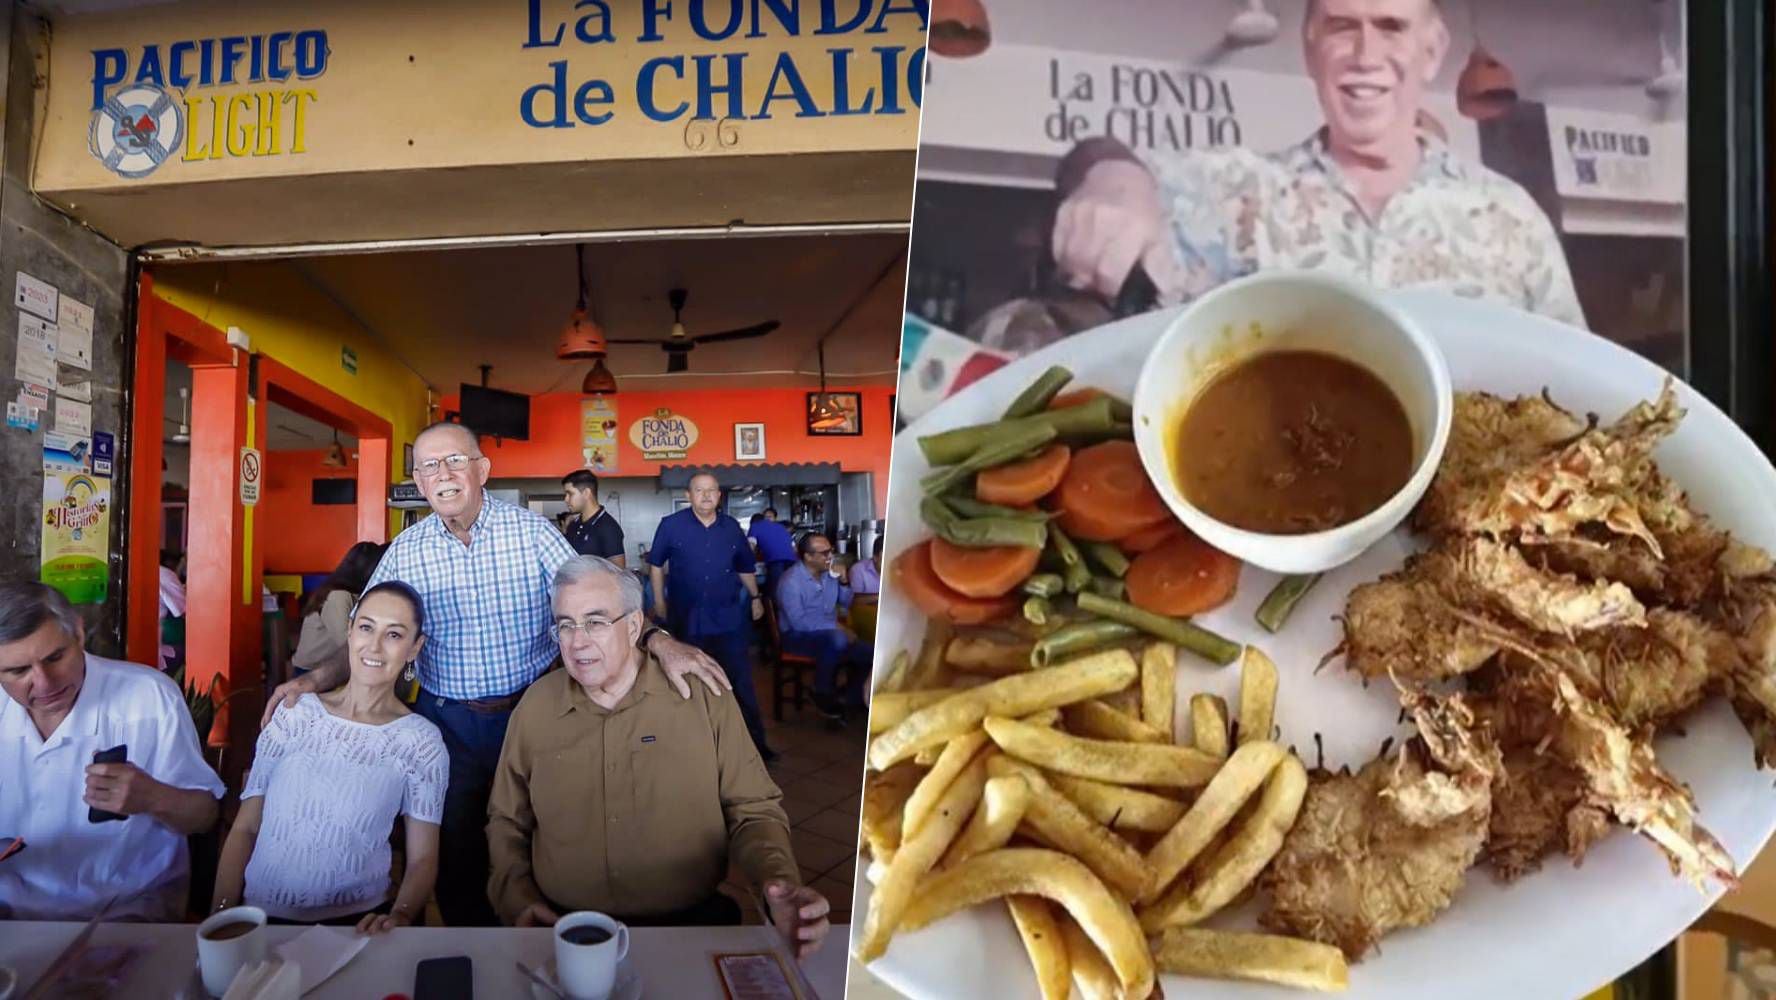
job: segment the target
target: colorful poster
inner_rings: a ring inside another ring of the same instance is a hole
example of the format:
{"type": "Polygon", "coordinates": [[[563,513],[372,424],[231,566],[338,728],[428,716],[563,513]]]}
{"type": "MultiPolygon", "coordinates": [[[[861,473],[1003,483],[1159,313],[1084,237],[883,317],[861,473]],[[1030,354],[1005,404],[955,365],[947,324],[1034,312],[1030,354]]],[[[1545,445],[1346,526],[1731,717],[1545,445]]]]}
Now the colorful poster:
{"type": "Polygon", "coordinates": [[[40,580],[58,589],[74,604],[93,604],[105,601],[108,588],[109,525],[111,477],[94,475],[90,466],[92,444],[89,438],[47,433],[44,444],[43,528],[41,541],[40,580]]]}
{"type": "Polygon", "coordinates": [[[619,429],[616,398],[606,395],[598,395],[582,399],[582,455],[584,467],[599,474],[615,474],[618,470],[618,453],[619,429]]]}

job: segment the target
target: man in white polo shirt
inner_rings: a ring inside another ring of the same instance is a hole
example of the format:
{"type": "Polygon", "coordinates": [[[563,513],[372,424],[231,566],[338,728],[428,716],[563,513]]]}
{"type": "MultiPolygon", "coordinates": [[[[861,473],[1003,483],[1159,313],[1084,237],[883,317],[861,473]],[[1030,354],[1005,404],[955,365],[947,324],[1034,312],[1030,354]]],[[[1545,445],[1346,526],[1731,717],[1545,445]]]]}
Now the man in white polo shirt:
{"type": "Polygon", "coordinates": [[[225,786],[203,758],[193,721],[178,685],[153,668],[104,658],[84,652],[84,623],[60,592],[36,582],[0,582],[0,713],[0,844],[22,836],[27,848],[0,864],[0,919],[87,920],[111,899],[110,918],[176,922],[184,917],[190,876],[186,837],[214,825],[225,786]],[[124,762],[94,764],[94,753],[124,747],[124,762]],[[89,809],[124,817],[93,823],[89,809]]]}

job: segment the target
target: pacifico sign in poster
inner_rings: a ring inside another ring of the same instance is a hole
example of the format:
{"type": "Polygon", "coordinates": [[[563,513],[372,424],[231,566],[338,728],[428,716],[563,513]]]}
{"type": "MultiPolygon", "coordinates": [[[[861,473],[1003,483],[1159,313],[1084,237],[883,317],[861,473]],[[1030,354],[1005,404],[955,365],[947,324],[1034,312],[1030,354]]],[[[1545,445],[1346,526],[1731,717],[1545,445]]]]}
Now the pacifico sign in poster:
{"type": "Polygon", "coordinates": [[[600,395],[582,400],[582,458],[584,467],[598,474],[615,474],[618,470],[619,429],[616,400],[610,396],[600,395]]]}
{"type": "Polygon", "coordinates": [[[93,604],[105,601],[108,588],[108,549],[111,477],[95,475],[90,464],[92,445],[89,438],[74,438],[52,433],[45,435],[44,452],[43,523],[41,541],[41,580],[61,591],[73,604],[93,604]]]}
{"type": "Polygon", "coordinates": [[[660,408],[651,415],[635,422],[630,429],[630,440],[642,453],[644,459],[650,461],[684,460],[698,439],[698,428],[689,418],[673,413],[669,408],[660,408]]]}

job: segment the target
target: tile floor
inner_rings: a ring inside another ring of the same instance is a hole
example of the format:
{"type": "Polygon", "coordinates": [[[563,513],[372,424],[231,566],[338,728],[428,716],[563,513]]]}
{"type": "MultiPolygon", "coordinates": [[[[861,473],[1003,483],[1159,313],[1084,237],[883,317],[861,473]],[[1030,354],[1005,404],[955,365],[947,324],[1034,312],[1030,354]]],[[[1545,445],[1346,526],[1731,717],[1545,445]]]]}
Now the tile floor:
{"type": "MultiPolygon", "coordinates": [[[[759,701],[764,711],[770,745],[782,756],[769,770],[783,792],[783,806],[790,820],[792,845],[805,882],[825,895],[832,907],[832,924],[850,923],[867,725],[863,718],[850,719],[843,730],[833,732],[809,704],[798,711],[786,704],[783,723],[770,718],[769,670],[761,665],[755,671],[759,701]]],[[[730,888],[745,884],[736,872],[730,872],[730,888]]],[[[827,945],[845,947],[835,934],[827,945]]]]}

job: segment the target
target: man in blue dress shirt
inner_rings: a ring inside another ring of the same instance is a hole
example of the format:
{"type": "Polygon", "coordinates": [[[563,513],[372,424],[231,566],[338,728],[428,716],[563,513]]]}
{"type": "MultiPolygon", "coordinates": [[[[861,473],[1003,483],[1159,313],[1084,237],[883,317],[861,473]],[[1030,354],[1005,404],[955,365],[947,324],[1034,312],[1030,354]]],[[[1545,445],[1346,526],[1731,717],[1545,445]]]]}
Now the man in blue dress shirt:
{"type": "Polygon", "coordinates": [[[774,594],[778,581],[786,571],[794,567],[798,561],[795,545],[788,529],[780,522],[775,508],[766,508],[760,517],[752,519],[746,535],[754,544],[758,560],[766,566],[766,593],[774,594]]]}
{"type": "Polygon", "coordinates": [[[750,621],[761,617],[763,608],[756,577],[754,557],[747,538],[735,519],[718,511],[723,489],[714,475],[700,472],[690,480],[687,491],[690,507],[662,518],[648,553],[654,617],[667,623],[668,630],[711,655],[722,667],[735,690],[751,737],[765,762],[775,761],[777,754],[769,748],[752,679],[750,621]],[[738,600],[742,587],[749,600],[738,600]]]}
{"type": "Polygon", "coordinates": [[[847,706],[859,710],[863,705],[864,682],[870,671],[873,649],[836,623],[837,607],[850,607],[852,592],[844,581],[831,575],[834,548],[824,535],[810,534],[803,537],[798,546],[802,565],[784,575],[774,594],[784,650],[813,657],[817,668],[812,699],[817,709],[830,718],[842,718],[842,709],[836,694],[836,675],[841,664],[847,671],[847,706]]]}

